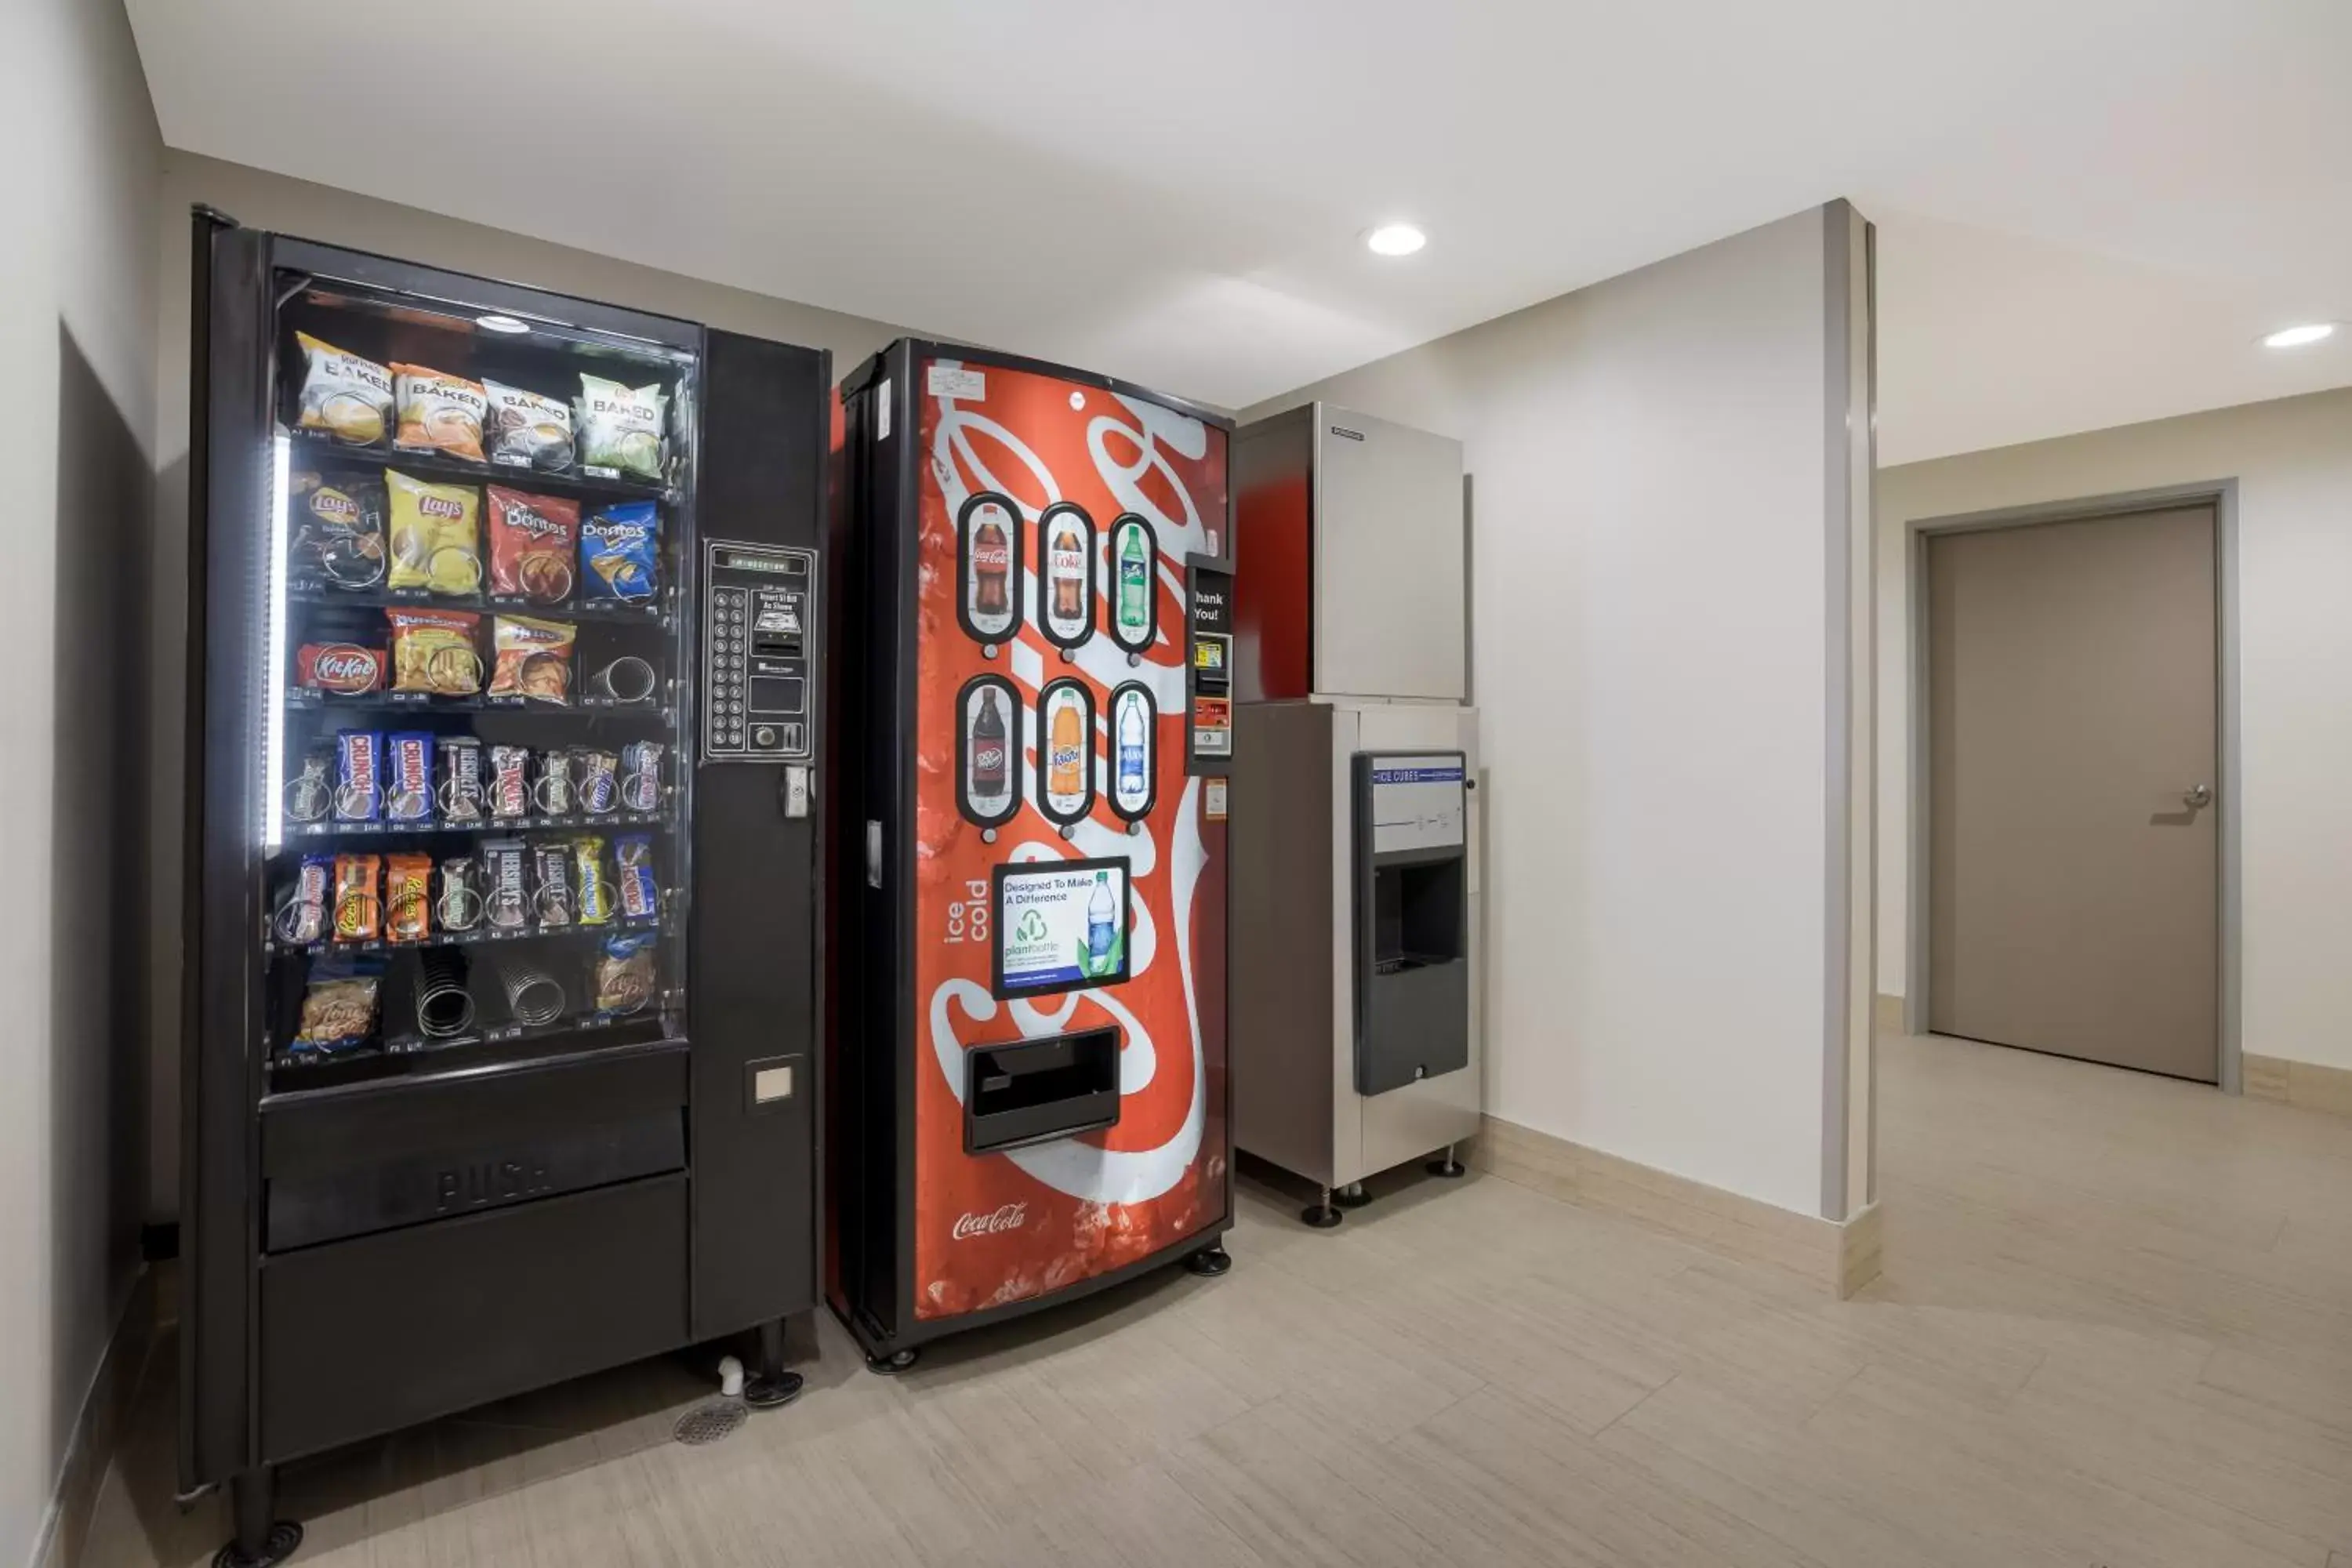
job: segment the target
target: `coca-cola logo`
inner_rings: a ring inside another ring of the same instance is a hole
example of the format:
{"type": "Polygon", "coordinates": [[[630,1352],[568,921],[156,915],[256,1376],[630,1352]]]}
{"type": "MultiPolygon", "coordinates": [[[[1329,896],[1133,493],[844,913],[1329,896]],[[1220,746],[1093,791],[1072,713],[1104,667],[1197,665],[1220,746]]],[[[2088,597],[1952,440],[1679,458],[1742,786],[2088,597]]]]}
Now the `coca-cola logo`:
{"type": "Polygon", "coordinates": [[[972,558],[975,567],[983,570],[1008,570],[1010,565],[1011,554],[1009,543],[980,543],[973,548],[972,558]]]}
{"type": "Polygon", "coordinates": [[[1005,1204],[991,1213],[968,1212],[959,1217],[951,1228],[950,1240],[960,1240],[1017,1230],[1024,1226],[1028,1205],[1025,1200],[1005,1204]]]}

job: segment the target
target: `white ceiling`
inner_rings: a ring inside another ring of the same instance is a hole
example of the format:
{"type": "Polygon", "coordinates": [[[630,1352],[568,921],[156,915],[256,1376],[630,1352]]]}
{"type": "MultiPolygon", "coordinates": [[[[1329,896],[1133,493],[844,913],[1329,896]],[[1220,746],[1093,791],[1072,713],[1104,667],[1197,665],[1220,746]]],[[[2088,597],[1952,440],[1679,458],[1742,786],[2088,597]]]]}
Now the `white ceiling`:
{"type": "Polygon", "coordinates": [[[1661,5],[1614,0],[1198,0],[1190,5],[1070,0],[577,0],[530,8],[321,5],[311,0],[127,0],[166,141],[173,145],[738,286],[1095,368],[1233,407],[1842,194],[1882,221],[1882,450],[1890,461],[2352,380],[2352,349],[2267,364],[2247,339],[2283,321],[2352,313],[2352,4],[2343,0],[1693,0],[1661,5]],[[1424,223],[1430,247],[1403,262],[1371,258],[1358,235],[1393,216],[1424,223]]]}

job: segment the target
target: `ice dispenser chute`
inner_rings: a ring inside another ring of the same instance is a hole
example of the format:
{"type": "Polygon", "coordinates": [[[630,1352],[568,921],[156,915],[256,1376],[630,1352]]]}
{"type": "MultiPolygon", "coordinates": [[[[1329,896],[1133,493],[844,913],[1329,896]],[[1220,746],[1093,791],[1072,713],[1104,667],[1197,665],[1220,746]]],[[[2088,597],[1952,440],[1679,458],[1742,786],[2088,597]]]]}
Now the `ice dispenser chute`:
{"type": "Polygon", "coordinates": [[[1465,791],[1466,757],[1463,752],[1359,753],[1354,757],[1354,904],[1355,1088],[1360,1095],[1375,1095],[1467,1067],[1469,1060],[1469,978],[1465,791]]]}

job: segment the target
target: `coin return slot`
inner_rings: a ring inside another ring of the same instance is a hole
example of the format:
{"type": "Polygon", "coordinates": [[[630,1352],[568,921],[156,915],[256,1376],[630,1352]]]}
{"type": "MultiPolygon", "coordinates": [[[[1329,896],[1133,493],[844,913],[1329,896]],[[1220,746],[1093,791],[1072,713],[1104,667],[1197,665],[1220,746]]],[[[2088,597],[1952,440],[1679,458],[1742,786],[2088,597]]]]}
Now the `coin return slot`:
{"type": "Polygon", "coordinates": [[[975,1153],[1043,1142],[1114,1125],[1119,1117],[1118,1028],[1107,1026],[1079,1033],[1004,1046],[974,1047],[967,1053],[966,1152],[975,1153]]]}

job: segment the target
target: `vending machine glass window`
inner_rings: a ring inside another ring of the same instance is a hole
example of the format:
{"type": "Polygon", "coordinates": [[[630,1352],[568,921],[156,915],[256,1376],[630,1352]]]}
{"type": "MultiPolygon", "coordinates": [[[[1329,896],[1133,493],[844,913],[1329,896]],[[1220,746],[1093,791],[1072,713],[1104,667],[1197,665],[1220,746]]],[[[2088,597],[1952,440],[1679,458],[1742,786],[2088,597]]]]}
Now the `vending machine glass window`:
{"type": "Polygon", "coordinates": [[[691,766],[681,766],[681,566],[692,557],[696,357],[679,348],[279,268],[275,277],[276,429],[270,452],[267,651],[257,663],[265,722],[255,858],[269,915],[260,961],[271,1088],[316,1086],[530,1053],[684,1036],[691,766]]]}

